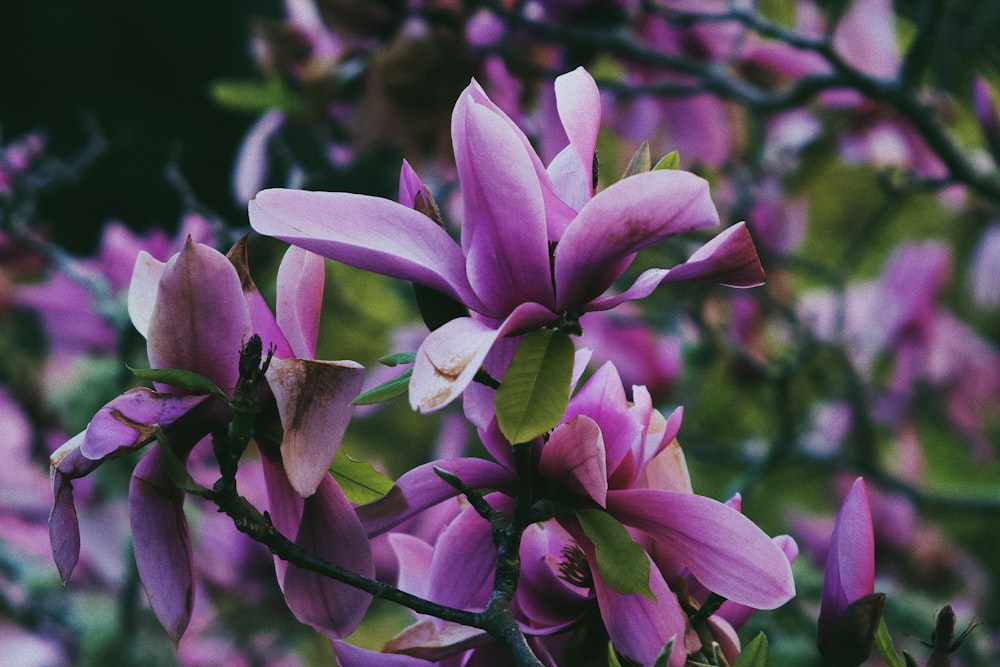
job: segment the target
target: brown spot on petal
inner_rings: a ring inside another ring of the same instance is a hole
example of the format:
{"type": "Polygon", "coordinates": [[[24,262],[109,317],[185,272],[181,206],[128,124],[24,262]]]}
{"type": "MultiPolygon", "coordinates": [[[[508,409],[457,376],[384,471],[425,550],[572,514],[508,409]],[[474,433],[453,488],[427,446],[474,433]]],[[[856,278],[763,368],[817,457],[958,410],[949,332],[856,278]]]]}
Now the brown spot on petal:
{"type": "Polygon", "coordinates": [[[248,240],[249,234],[246,234],[238,240],[227,253],[226,257],[235,268],[240,279],[242,290],[245,294],[258,291],[256,286],[250,274],[248,255],[248,240]]]}
{"type": "Polygon", "coordinates": [[[139,433],[139,437],[133,441],[131,446],[134,447],[150,440],[155,437],[154,425],[138,422],[127,417],[120,410],[114,409],[109,412],[113,418],[119,422],[135,430],[139,433]]]}

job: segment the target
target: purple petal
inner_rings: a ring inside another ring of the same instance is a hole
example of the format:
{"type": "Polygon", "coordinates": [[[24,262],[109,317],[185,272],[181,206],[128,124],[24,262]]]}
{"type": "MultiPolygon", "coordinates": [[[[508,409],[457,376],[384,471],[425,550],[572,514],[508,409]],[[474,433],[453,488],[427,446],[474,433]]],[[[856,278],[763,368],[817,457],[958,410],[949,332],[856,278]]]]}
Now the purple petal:
{"type": "Polygon", "coordinates": [[[337,664],[341,667],[427,667],[428,663],[424,660],[405,655],[381,653],[360,648],[339,640],[332,640],[333,645],[337,660],[337,664]]]}
{"type": "Polygon", "coordinates": [[[318,335],[325,274],[323,257],[292,245],[284,256],[277,273],[277,300],[275,310],[277,324],[287,338],[294,356],[305,359],[314,358],[318,335]]]}
{"type": "MultiPolygon", "coordinates": [[[[698,646],[688,646],[686,640],[687,618],[681,608],[676,595],[669,587],[657,567],[651,563],[649,584],[656,601],[637,594],[621,594],[608,587],[598,576],[594,577],[595,590],[601,615],[615,648],[628,658],[644,665],[652,664],[668,641],[674,639],[674,647],[668,664],[672,667],[683,667],[688,652],[698,646]]],[[[597,572],[596,557],[592,543],[579,535],[578,543],[585,553],[592,572],[597,572]]]]}
{"type": "Polygon", "coordinates": [[[398,562],[398,574],[396,585],[399,589],[408,593],[422,597],[427,598],[430,582],[427,574],[431,571],[434,548],[422,539],[407,533],[390,532],[385,534],[391,548],[398,562]]]}
{"type": "Polygon", "coordinates": [[[175,645],[179,642],[189,622],[193,604],[194,586],[191,542],[183,507],[184,494],[170,481],[159,451],[155,449],[142,459],[134,470],[129,491],[129,513],[137,568],[147,594],[151,608],[175,645]]]}
{"type": "Polygon", "coordinates": [[[874,592],[874,535],[870,508],[866,488],[862,478],[858,476],[845,498],[837,518],[827,556],[819,621],[818,643],[822,645],[826,643],[838,620],[851,603],[874,592]]]}
{"type": "Polygon", "coordinates": [[[644,272],[624,293],[595,299],[587,306],[587,310],[608,310],[626,301],[644,298],[653,292],[660,284],[687,281],[714,282],[733,287],[751,287],[763,284],[765,276],[751,237],[743,222],[727,229],[696,251],[688,261],[671,269],[651,269],[644,272]]]}
{"type": "Polygon", "coordinates": [[[274,394],[284,433],[281,446],[281,455],[292,486],[304,497],[311,496],[326,475],[352,416],[351,400],[359,394],[364,380],[364,367],[352,361],[316,361],[273,357],[266,374],[268,384],[274,394]]]}
{"type": "Polygon", "coordinates": [[[52,485],[54,500],[48,524],[53,557],[63,583],[67,583],[79,559],[80,547],[80,529],[73,496],[72,479],[86,475],[100,464],[87,459],[80,454],[80,447],[86,432],[81,432],[56,450],[50,457],[52,485]]]}
{"type": "Polygon", "coordinates": [[[196,395],[180,396],[158,393],[146,388],[134,388],[117,397],[102,407],[88,425],[80,449],[81,454],[91,460],[100,461],[137,449],[147,444],[155,438],[154,426],[159,425],[163,430],[210,398],[206,395],[196,395]]]}
{"type": "MultiPolygon", "coordinates": [[[[261,462],[267,496],[268,510],[272,523],[281,534],[288,536],[298,533],[304,509],[304,499],[292,488],[280,457],[276,453],[272,454],[261,448],[261,462]]],[[[285,575],[288,565],[287,561],[274,557],[274,564],[279,585],[283,587],[285,575]]]]}
{"type": "MultiPolygon", "coordinates": [[[[468,88],[460,95],[453,112],[451,130],[456,162],[460,175],[467,169],[473,160],[494,160],[493,156],[476,155],[469,149],[465,128],[468,106],[473,104],[478,105],[491,112],[509,128],[511,138],[517,142],[531,161],[543,198],[548,241],[557,241],[561,236],[563,231],[576,214],[575,210],[564,202],[556,192],[548,177],[546,170],[527,137],[521,130],[486,94],[474,79],[468,88]]],[[[474,232],[473,225],[468,223],[467,217],[462,224],[462,248],[468,250],[474,232]]],[[[479,204],[473,199],[468,199],[463,184],[463,198],[465,206],[475,208],[479,204]]]]}
{"type": "MultiPolygon", "coordinates": [[[[295,541],[298,546],[331,563],[369,577],[375,574],[369,542],[350,502],[332,478],[327,476],[322,481],[316,494],[306,499],[300,528],[295,541]]],[[[296,618],[333,638],[341,638],[351,633],[361,621],[372,599],[370,594],[348,585],[290,564],[284,576],[284,590],[286,601],[296,618]]]]}
{"type": "Polygon", "coordinates": [[[582,66],[555,79],[554,86],[558,113],[576,159],[578,178],[582,179],[582,190],[585,194],[584,204],[593,193],[593,163],[601,116],[601,105],[600,94],[593,78],[582,66]]]}
{"type": "Polygon", "coordinates": [[[504,317],[521,303],[533,302],[554,306],[544,202],[541,187],[529,154],[510,127],[509,120],[470,100],[456,107],[453,131],[462,133],[467,154],[458,163],[464,205],[463,220],[463,244],[467,254],[466,267],[470,285],[488,309],[483,313],[496,318],[504,317]]]}
{"type": "Polygon", "coordinates": [[[573,585],[560,576],[559,567],[566,559],[564,549],[573,543],[572,537],[557,521],[548,521],[542,524],[535,523],[528,526],[523,533],[519,555],[521,559],[520,583],[514,601],[515,608],[524,618],[519,620],[530,628],[532,632],[543,633],[557,632],[578,620],[586,611],[592,596],[588,589],[573,585]]]}
{"type": "Polygon", "coordinates": [[[559,309],[578,309],[591,300],[601,295],[625,270],[638,250],[674,235],[719,224],[718,214],[709,195],[707,181],[688,172],[672,170],[660,170],[636,175],[622,180],[599,193],[585,205],[559,241],[555,251],[555,280],[559,309]]]}
{"type": "Polygon", "coordinates": [[[237,382],[239,354],[243,344],[250,334],[250,316],[236,270],[226,257],[208,246],[193,243],[189,240],[181,251],[168,261],[159,284],[156,301],[149,325],[147,347],[149,362],[153,368],[190,370],[206,376],[225,392],[231,390],[237,382]]]}
{"type": "MultiPolygon", "coordinates": [[[[481,610],[486,604],[498,553],[493,542],[491,524],[470,507],[466,507],[440,534],[434,546],[434,556],[429,573],[430,581],[428,598],[437,603],[463,609],[481,610]]],[[[496,507],[495,501],[490,501],[497,510],[506,510],[511,508],[496,507]]]]}
{"type": "Polygon", "coordinates": [[[272,138],[281,127],[285,120],[285,112],[278,109],[272,109],[261,115],[254,123],[243,139],[238,151],[233,176],[233,195],[240,205],[250,200],[261,188],[267,180],[268,167],[271,162],[269,155],[269,145],[272,138]]]}
{"type": "Polygon", "coordinates": [[[449,622],[428,618],[409,626],[387,642],[384,647],[385,651],[419,658],[441,664],[439,662],[475,647],[490,643],[494,641],[486,632],[480,629],[449,622]]]}
{"type": "Polygon", "coordinates": [[[398,202],[404,206],[415,208],[416,199],[418,194],[423,194],[425,186],[408,161],[404,159],[401,167],[399,180],[398,197],[398,202]]]}
{"type": "Polygon", "coordinates": [[[608,494],[608,512],[623,523],[644,532],[688,569],[708,589],[738,603],[761,609],[771,609],[782,605],[794,596],[794,584],[789,563],[783,552],[761,529],[740,513],[722,503],[703,496],[656,489],[610,490],[608,494]]]}
{"type": "Polygon", "coordinates": [[[281,330],[269,306],[253,280],[249,266],[248,235],[238,240],[227,253],[227,257],[234,267],[240,280],[250,319],[251,330],[260,337],[265,351],[273,350],[275,355],[283,357],[295,357],[290,344],[281,330]]]}
{"type": "Polygon", "coordinates": [[[434,472],[434,468],[439,468],[454,475],[470,488],[489,488],[508,492],[513,489],[513,475],[501,466],[485,459],[467,458],[435,461],[419,466],[409,471],[399,478],[394,486],[383,498],[357,508],[357,513],[364,525],[369,537],[378,535],[431,507],[443,501],[461,495],[456,489],[444,481],[434,472]]]}
{"type": "MultiPolygon", "coordinates": [[[[715,615],[726,620],[731,627],[737,630],[741,629],[749,620],[757,609],[726,600],[720,607],[715,615]]],[[[791,565],[794,562],[799,552],[797,543],[789,535],[781,535],[772,539],[782,550],[791,565]]]]}
{"type": "Polygon", "coordinates": [[[426,216],[413,209],[385,199],[353,194],[269,189],[261,192],[249,204],[250,223],[258,233],[278,238],[321,255],[358,268],[411,281],[437,290],[476,310],[482,307],[472,290],[465,275],[465,256],[446,231],[426,216]]]}
{"type": "Polygon", "coordinates": [[[539,472],[549,480],[565,486],[571,492],[589,496],[603,508],[605,504],[608,487],[608,478],[605,447],[601,429],[595,421],[585,415],[580,415],[569,422],[558,425],[543,446],[539,463],[539,472]]]}
{"type": "Polygon", "coordinates": [[[582,414],[594,420],[600,428],[606,452],[606,471],[615,471],[625,458],[641,445],[642,426],[634,420],[629,410],[627,399],[617,370],[611,362],[607,362],[593,374],[569,402],[565,415],[570,419],[582,414]]]}

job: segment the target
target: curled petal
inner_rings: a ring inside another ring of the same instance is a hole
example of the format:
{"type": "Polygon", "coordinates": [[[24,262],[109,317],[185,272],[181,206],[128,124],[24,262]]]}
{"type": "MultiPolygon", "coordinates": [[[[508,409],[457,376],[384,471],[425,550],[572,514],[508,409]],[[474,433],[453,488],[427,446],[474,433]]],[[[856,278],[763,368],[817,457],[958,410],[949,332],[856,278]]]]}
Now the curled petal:
{"type": "Polygon", "coordinates": [[[364,379],[364,367],[352,361],[320,361],[297,359],[285,359],[273,357],[266,374],[268,384],[274,394],[284,432],[281,448],[281,455],[292,486],[304,497],[312,495],[329,469],[352,415],[351,400],[360,392],[364,379]]]}
{"type": "Polygon", "coordinates": [[[399,654],[382,653],[366,650],[339,640],[332,640],[333,647],[337,658],[337,663],[342,667],[427,667],[428,663],[421,659],[399,654]]]}
{"type": "Polygon", "coordinates": [[[597,311],[611,309],[626,301],[643,298],[649,295],[662,283],[690,281],[714,282],[733,287],[752,287],[764,283],[765,276],[752,240],[745,224],[741,222],[725,230],[694,253],[688,261],[671,269],[650,269],[641,274],[624,293],[596,298],[587,306],[587,310],[597,311]]]}
{"type": "Polygon", "coordinates": [[[437,290],[474,309],[482,308],[466,279],[464,254],[446,231],[426,216],[412,208],[381,198],[352,194],[269,189],[261,192],[249,204],[250,225],[259,233],[278,238],[326,257],[362,269],[411,281],[437,290]]]}
{"type": "Polygon", "coordinates": [[[470,649],[493,641],[489,635],[481,629],[433,619],[424,619],[406,628],[385,644],[384,651],[430,661],[440,661],[470,649]]]}
{"type": "Polygon", "coordinates": [[[199,405],[211,399],[206,395],[196,395],[180,396],[158,393],[146,388],[137,388],[125,392],[102,407],[88,425],[79,452],[90,460],[100,461],[132,451],[146,445],[154,439],[154,425],[158,425],[165,430],[176,421],[189,413],[199,405]]]}
{"type": "Polygon", "coordinates": [[[73,496],[72,479],[85,476],[100,464],[87,458],[79,451],[86,432],[81,432],[56,450],[50,458],[51,468],[51,477],[54,500],[48,524],[53,557],[63,583],[68,581],[79,559],[80,545],[80,530],[73,496]]]}
{"type": "Polygon", "coordinates": [[[418,350],[409,389],[410,402],[413,409],[423,412],[430,412],[442,408],[459,396],[473,380],[475,375],[498,339],[515,331],[522,330],[557,319],[555,314],[536,303],[525,303],[519,307],[496,329],[474,318],[455,318],[429,334],[418,350]]]}
{"type": "Polygon", "coordinates": [[[149,324],[155,307],[157,291],[166,263],[161,262],[145,251],[140,251],[137,256],[128,290],[128,311],[133,324],[136,329],[144,338],[148,338],[149,324]]]}
{"type": "Polygon", "coordinates": [[[556,427],[543,447],[539,463],[539,472],[551,481],[565,485],[571,492],[589,496],[604,508],[608,489],[608,478],[605,446],[600,427],[594,420],[584,415],[580,415],[570,422],[561,424],[556,427]]]}
{"type": "Polygon", "coordinates": [[[674,235],[719,224],[718,213],[710,197],[707,181],[688,172],[669,170],[660,170],[636,175],[622,180],[600,192],[583,207],[579,214],[567,228],[556,248],[554,265],[557,301],[560,309],[578,309],[607,290],[627,267],[637,251],[674,235]]]}
{"type": "Polygon", "coordinates": [[[188,526],[183,510],[184,495],[170,480],[159,451],[153,450],[135,468],[129,490],[129,513],[137,568],[152,609],[175,645],[179,642],[189,622],[193,603],[194,588],[192,550],[188,526]]]}
{"type": "Polygon", "coordinates": [[[789,563],[783,551],[758,527],[747,518],[727,505],[706,497],[679,492],[651,489],[631,489],[608,492],[608,512],[624,524],[644,532],[675,559],[688,568],[693,576],[707,588],[732,601],[759,609],[773,609],[794,597],[794,583],[789,563]]]}
{"type": "MultiPolygon", "coordinates": [[[[374,566],[369,542],[349,500],[331,476],[325,476],[315,494],[305,500],[301,525],[295,543],[305,550],[331,563],[369,577],[374,576],[374,566]]],[[[372,599],[371,594],[311,571],[288,564],[284,578],[284,590],[286,601],[296,618],[333,638],[341,638],[351,633],[361,621],[372,599]]]]}

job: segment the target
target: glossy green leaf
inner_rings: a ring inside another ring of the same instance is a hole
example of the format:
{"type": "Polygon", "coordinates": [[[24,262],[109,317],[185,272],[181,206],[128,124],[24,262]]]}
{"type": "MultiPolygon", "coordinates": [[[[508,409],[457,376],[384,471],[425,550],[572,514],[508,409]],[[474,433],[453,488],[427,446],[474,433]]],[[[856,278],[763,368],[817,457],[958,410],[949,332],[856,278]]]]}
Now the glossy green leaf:
{"type": "Polygon", "coordinates": [[[202,393],[213,393],[228,401],[228,396],[208,378],[195,372],[178,369],[138,369],[129,367],[130,371],[139,378],[183,388],[202,393]]]}
{"type": "Polygon", "coordinates": [[[653,171],[669,169],[672,170],[678,169],[680,165],[679,154],[676,150],[667,154],[657,162],[657,164],[653,167],[653,171]]]}
{"type": "Polygon", "coordinates": [[[892,639],[884,620],[884,617],[880,617],[878,629],[875,636],[875,645],[890,667],[904,667],[904,663],[895,649],[892,639]]]}
{"type": "Polygon", "coordinates": [[[539,330],[524,336],[504,376],[495,398],[495,406],[498,425],[503,433],[512,444],[527,442],[553,428],[563,416],[568,402],[575,347],[567,334],[553,330],[539,330]]]}
{"type": "Polygon", "coordinates": [[[653,667],[668,667],[670,656],[671,656],[674,644],[674,638],[671,637],[659,653],[653,663],[653,667]]]}
{"type": "Polygon", "coordinates": [[[394,485],[393,481],[373,468],[369,463],[352,459],[344,450],[339,448],[329,470],[351,503],[364,504],[378,499],[385,495],[394,485]]]}
{"type": "Polygon", "coordinates": [[[411,364],[415,363],[416,356],[416,352],[399,352],[382,356],[377,361],[385,366],[394,367],[398,365],[411,364]]]}
{"type": "Polygon", "coordinates": [[[586,535],[595,545],[598,574],[607,586],[622,594],[639,594],[653,601],[656,599],[649,586],[650,569],[649,558],[643,548],[634,541],[621,523],[605,511],[597,509],[581,509],[576,511],[576,515],[586,535]]]}
{"type": "Polygon", "coordinates": [[[190,494],[205,498],[212,498],[213,492],[197,483],[190,475],[185,466],[167,442],[165,435],[158,424],[154,426],[154,431],[161,456],[168,476],[173,484],[183,491],[190,494]]]}
{"type": "Polygon", "coordinates": [[[767,667],[768,663],[768,643],[766,635],[762,631],[741,650],[740,655],[734,663],[732,667],[767,667]]]}
{"type": "Polygon", "coordinates": [[[392,400],[406,393],[408,389],[410,378],[412,374],[412,369],[407,369],[398,376],[378,386],[364,392],[359,395],[352,400],[352,405],[367,405],[385,402],[392,400]]]}

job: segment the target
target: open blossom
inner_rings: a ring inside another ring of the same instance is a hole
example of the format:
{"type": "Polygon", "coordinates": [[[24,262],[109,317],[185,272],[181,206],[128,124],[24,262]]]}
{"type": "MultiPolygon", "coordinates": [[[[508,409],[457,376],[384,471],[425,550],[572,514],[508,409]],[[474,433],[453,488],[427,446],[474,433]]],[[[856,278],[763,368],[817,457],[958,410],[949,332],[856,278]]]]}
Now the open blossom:
{"type": "Polygon", "coordinates": [[[557,107],[569,144],[545,167],[521,130],[493,103],[475,81],[460,95],[452,117],[452,135],[463,200],[461,239],[457,244],[436,221],[416,208],[415,196],[426,190],[406,164],[401,177],[401,203],[358,194],[273,190],[262,191],[249,205],[253,229],[347,264],[411,281],[446,295],[471,311],[470,317],[457,317],[432,332],[419,348],[410,386],[410,402],[421,412],[441,408],[462,393],[499,339],[565,320],[575,322],[583,312],[611,309],[624,301],[646,297],[661,283],[703,279],[741,287],[761,284],[764,276],[750,237],[743,223],[726,229],[679,266],[646,270],[620,295],[607,292],[641,249],[674,235],[719,224],[719,217],[704,180],[686,171],[660,170],[632,176],[594,194],[594,154],[600,121],[600,95],[592,78],[582,67],[555,80],[557,107]]]}
{"type": "MultiPolygon", "coordinates": [[[[143,252],[136,263],[128,300],[134,325],[147,338],[147,352],[152,368],[189,370],[203,375],[229,395],[238,382],[240,351],[254,332],[275,352],[266,377],[273,400],[260,419],[279,417],[285,431],[280,446],[258,439],[272,518],[278,529],[334,562],[350,562],[362,572],[371,567],[369,546],[344,494],[326,473],[350,418],[350,401],[360,390],[364,368],[353,362],[313,361],[323,278],[323,260],[300,249],[291,249],[279,268],[277,314],[273,315],[250,278],[245,263],[245,247],[239,244],[230,257],[189,240],[180,252],[164,264],[143,252]],[[331,539],[317,540],[323,529],[331,539]]],[[[54,502],[49,525],[54,558],[64,582],[69,578],[79,555],[80,536],[73,496],[73,480],[88,475],[105,462],[144,447],[155,440],[154,425],[159,425],[176,456],[184,461],[204,436],[228,424],[232,417],[228,403],[215,395],[157,383],[157,390],[133,389],[107,403],[84,430],[51,455],[54,502]]],[[[193,599],[192,548],[183,508],[184,493],[172,483],[160,451],[154,448],[135,467],[129,494],[130,520],[138,569],[155,613],[176,643],[189,621],[193,599]]],[[[361,619],[368,597],[359,591],[276,561],[286,600],[300,619],[334,635],[350,631],[361,619]],[[330,608],[330,599],[346,603],[330,608]]]]}
{"type": "MultiPolygon", "coordinates": [[[[676,642],[670,665],[683,666],[687,652],[699,649],[698,639],[688,633],[688,621],[672,583],[684,577],[742,607],[770,610],[786,602],[795,594],[789,560],[782,548],[732,506],[693,493],[684,458],[675,437],[680,427],[681,409],[665,417],[653,407],[645,387],[633,387],[633,403],[628,402],[616,369],[609,362],[596,372],[571,399],[560,425],[532,444],[540,498],[570,506],[537,529],[526,531],[522,547],[522,580],[513,602],[514,613],[527,633],[547,635],[571,627],[595,601],[616,650],[642,664],[650,664],[670,638],[676,642]],[[655,599],[615,590],[600,577],[594,545],[575,516],[578,509],[605,512],[626,527],[650,563],[649,586],[655,599]],[[554,591],[573,604],[553,605],[545,601],[554,591]]],[[[387,497],[358,509],[370,536],[379,534],[458,493],[434,474],[434,467],[450,472],[470,487],[496,489],[486,499],[500,511],[509,511],[517,481],[510,447],[493,422],[490,429],[479,432],[483,443],[499,463],[478,459],[452,459],[423,465],[403,475],[387,497]]],[[[482,607],[492,581],[492,564],[497,559],[489,524],[470,509],[460,513],[436,539],[428,591],[430,599],[462,607],[482,607]]]]}

